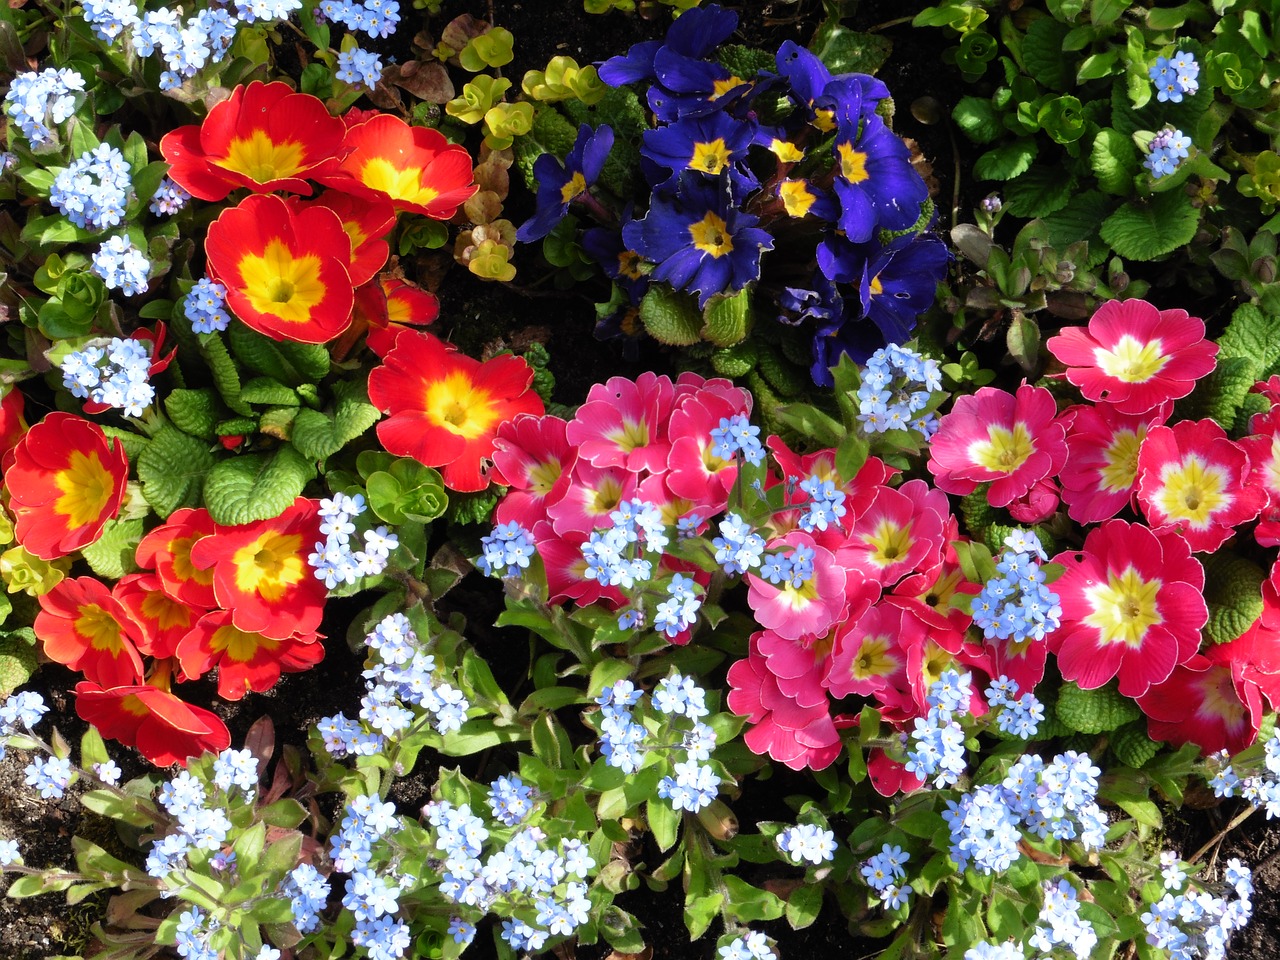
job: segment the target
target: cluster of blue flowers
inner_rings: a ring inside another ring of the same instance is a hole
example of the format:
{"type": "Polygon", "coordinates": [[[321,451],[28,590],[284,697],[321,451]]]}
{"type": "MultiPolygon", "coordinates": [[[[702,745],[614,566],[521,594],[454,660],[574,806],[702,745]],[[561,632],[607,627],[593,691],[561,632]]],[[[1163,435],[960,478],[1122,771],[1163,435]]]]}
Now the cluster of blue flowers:
{"type": "Polygon", "coordinates": [[[1200,66],[1191,52],[1179,51],[1169,58],[1158,56],[1155,65],[1149,68],[1148,73],[1157,91],[1157,99],[1161,102],[1180,103],[1185,95],[1194,95],[1199,89],[1198,78],[1200,66]]]}
{"type": "Polygon", "coordinates": [[[83,77],[74,70],[48,68],[40,72],[29,72],[16,74],[5,97],[6,113],[34,148],[39,148],[53,142],[55,136],[53,128],[63,123],[73,115],[78,106],[85,89],[83,77]]]}
{"type": "Polygon", "coordinates": [[[1156,179],[1172,174],[1183,160],[1189,156],[1189,149],[1192,144],[1191,139],[1179,130],[1172,127],[1166,127],[1156,134],[1150,142],[1148,154],[1142,163],[1156,179]]]}
{"type": "Polygon", "coordinates": [[[989,706],[994,709],[999,708],[996,718],[999,729],[1020,739],[1028,740],[1035,736],[1041,722],[1046,718],[1043,704],[1029,691],[1019,696],[1017,683],[1006,676],[1001,675],[987,687],[985,692],[989,706]]]}
{"type": "Polygon", "coordinates": [[[772,584],[799,589],[815,575],[814,559],[816,554],[814,548],[800,544],[790,551],[771,553],[760,564],[759,575],[772,584]]]}
{"type": "Polygon", "coordinates": [[[1040,839],[1076,840],[1089,850],[1103,847],[1108,820],[1096,801],[1100,771],[1087,755],[1068,750],[1047,764],[1036,754],[1027,754],[1012,763],[1000,785],[979,785],[956,801],[947,801],[948,810],[943,815],[951,832],[950,856],[962,871],[972,863],[981,874],[1003,873],[1020,857],[1019,844],[1024,832],[1040,839]]]}
{"type": "Polygon", "coordinates": [[[132,186],[130,177],[131,169],[121,152],[113,146],[103,143],[86,152],[57,174],[51,187],[50,202],[77,227],[93,231],[100,231],[120,224],[124,217],[132,186]]]}
{"type": "Polygon", "coordinates": [[[652,575],[652,562],[640,555],[641,551],[660,555],[670,542],[660,510],[652,502],[631,500],[622,502],[610,515],[613,526],[607,529],[593,531],[588,540],[581,548],[586,564],[584,576],[603,585],[619,586],[629,590],[638,582],[648,581],[652,575]]]}
{"type": "Polygon", "coordinates": [[[728,944],[719,948],[718,953],[722,960],[778,960],[777,955],[770,945],[766,935],[757,931],[750,931],[744,936],[737,937],[728,944]]]}
{"type": "Polygon", "coordinates": [[[806,532],[825,531],[829,526],[838,524],[847,511],[845,504],[846,494],[836,486],[836,481],[829,479],[823,479],[816,475],[812,475],[799,483],[799,489],[810,497],[805,504],[805,512],[797,522],[798,527],[806,532]]]}
{"type": "Polygon", "coordinates": [[[766,546],[764,539],[738,514],[729,511],[718,525],[720,535],[712,540],[716,560],[727,575],[740,575],[759,566],[766,546]]]}
{"type": "Polygon", "coordinates": [[[183,302],[184,315],[191,322],[193,333],[206,334],[227,329],[232,318],[225,308],[227,292],[223,285],[205,277],[197,281],[187,294],[183,302]]]}
{"type": "Polygon", "coordinates": [[[166,175],[154,192],[149,204],[149,209],[157,216],[167,216],[175,214],[181,211],[191,199],[191,194],[166,175]]]}
{"type": "Polygon", "coordinates": [[[108,289],[120,289],[127,296],[139,295],[147,290],[150,263],[143,251],[135,247],[128,236],[115,235],[108,238],[92,256],[92,271],[102,279],[108,289]]]}
{"type": "Polygon", "coordinates": [[[320,924],[320,911],[326,907],[330,892],[329,880],[310,863],[303,863],[291,871],[278,890],[278,898],[290,902],[293,924],[300,933],[305,934],[314,931],[320,924]]]}
{"type": "Polygon", "coordinates": [[[327,588],[332,589],[341,584],[353,584],[362,577],[378,575],[386,569],[391,552],[399,547],[398,537],[383,525],[362,532],[364,547],[360,550],[352,550],[351,541],[356,529],[355,522],[366,510],[365,498],[360,493],[353,496],[337,493],[334,497],[321,500],[318,513],[322,521],[320,531],[327,538],[322,542],[316,542],[308,560],[317,578],[323,580],[327,588]]]}
{"type": "Polygon", "coordinates": [[[1044,886],[1044,901],[1038,920],[1028,944],[1047,955],[1059,948],[1073,954],[1079,960],[1090,960],[1098,941],[1098,936],[1090,921],[1080,915],[1080,903],[1075,889],[1067,879],[1061,878],[1056,881],[1047,881],[1044,886]]]}
{"type": "Polygon", "coordinates": [[[941,367],[937,360],[926,357],[908,348],[891,344],[873,353],[861,371],[861,381],[858,391],[859,411],[858,420],[869,434],[898,430],[915,429],[927,439],[937,432],[938,422],[936,413],[924,413],[934,394],[942,389],[941,367]]]}
{"type": "Polygon", "coordinates": [[[48,757],[34,757],[25,768],[25,783],[39,791],[41,797],[59,799],[63,797],[65,790],[70,784],[72,778],[71,763],[68,758],[48,757]]]}
{"type": "Polygon", "coordinates": [[[777,839],[777,845],[793,864],[808,862],[816,866],[833,859],[837,845],[833,831],[811,824],[799,824],[785,828],[777,839]]]}
{"type": "Polygon", "coordinates": [[[716,733],[700,719],[710,713],[705,702],[705,692],[691,678],[675,673],[658,682],[651,699],[652,705],[663,718],[657,731],[652,735],[644,723],[637,721],[634,709],[645,695],[628,680],[619,681],[604,690],[596,700],[600,707],[600,748],[609,765],[633,775],[643,764],[649,751],[661,748],[663,757],[672,758],[674,749],[685,753],[684,760],[670,760],[673,775],[664,776],[659,783],[658,794],[676,809],[695,812],[715,801],[721,779],[707,762],[716,744],[716,733]]]}
{"type": "Polygon", "coordinates": [[[721,418],[718,427],[711,429],[710,436],[713,442],[711,450],[713,456],[728,460],[739,454],[752,465],[762,464],[765,454],[764,449],[759,440],[760,427],[751,424],[745,415],[737,414],[730,418],[721,418]]]}
{"type": "Polygon", "coordinates": [[[672,639],[693,626],[703,602],[696,592],[696,585],[691,578],[678,574],[673,574],[667,588],[668,598],[657,604],[653,619],[653,628],[672,639]]]}
{"type": "MultiPolygon", "coordinates": [[[[164,883],[161,896],[171,897],[184,887],[190,854],[195,850],[211,854],[207,862],[215,869],[229,873],[235,869],[235,853],[224,849],[233,825],[227,812],[233,802],[252,802],[259,779],[258,762],[249,750],[226,749],[217,755],[213,763],[212,795],[204,783],[189,771],[183,770],[161,787],[157,800],[176,820],[175,829],[154,841],[146,857],[145,868],[150,876],[164,883]]],[[[179,948],[186,944],[191,953],[182,955],[217,958],[218,952],[209,945],[208,937],[216,928],[216,919],[195,910],[188,919],[185,934],[179,937],[179,948]]]]}
{"type": "Polygon", "coordinates": [[[492,533],[481,538],[482,553],[477,562],[478,568],[487,576],[501,577],[516,576],[529,567],[530,562],[535,553],[535,543],[533,535],[516,521],[496,525],[492,533]]]}
{"type": "Polygon", "coordinates": [[[316,9],[317,18],[339,23],[353,31],[363,32],[372,38],[388,38],[395,32],[400,21],[400,6],[397,0],[366,0],[362,3],[351,0],[321,0],[316,9]]]}
{"type": "Polygon", "coordinates": [[[1264,769],[1243,777],[1239,776],[1230,763],[1224,750],[1209,759],[1219,768],[1208,782],[1218,797],[1241,796],[1256,808],[1265,808],[1266,818],[1280,817],[1280,733],[1275,733],[1264,743],[1264,769]]]}
{"type": "Polygon", "coordinates": [[[956,719],[969,715],[972,677],[967,673],[961,676],[956,670],[946,670],[931,686],[926,701],[929,708],[926,716],[915,718],[907,752],[906,771],[921,779],[932,777],[935,787],[955,785],[968,766],[964,748],[965,732],[956,719]]]}
{"type": "Polygon", "coordinates": [[[111,338],[108,342],[90,344],[66,356],[60,365],[63,376],[63,385],[76,397],[119,409],[128,417],[140,417],[154,399],[154,389],[149,381],[152,358],[143,343],[135,339],[111,338]]]}
{"type": "MultiPolygon", "coordinates": [[[[495,781],[490,787],[488,803],[497,821],[488,824],[465,804],[455,805],[442,799],[425,805],[423,813],[435,834],[433,848],[440,853],[442,870],[441,893],[455,903],[472,908],[482,915],[490,912],[504,917],[500,936],[515,950],[542,951],[550,937],[568,935],[590,918],[587,878],[597,865],[581,838],[554,839],[538,826],[525,823],[535,807],[529,801],[533,792],[514,774],[495,781]],[[486,855],[486,841],[493,841],[486,855]]],[[[475,935],[475,924],[459,916],[450,922],[450,932],[456,943],[468,944],[475,935]]]]}
{"type": "Polygon", "coordinates": [[[1236,857],[1227,861],[1224,873],[1226,888],[1222,897],[1205,891],[1181,890],[1185,879],[1180,862],[1174,864],[1179,875],[1175,881],[1166,870],[1165,887],[1167,891],[1158,902],[1149,904],[1149,910],[1140,915],[1146,931],[1146,943],[1158,949],[1167,950],[1170,960],[1225,960],[1231,935],[1246,926],[1252,915],[1253,882],[1250,868],[1236,857]]]}
{"type": "Polygon", "coordinates": [[[1060,598],[1044,584],[1045,576],[1035,558],[1047,561],[1047,556],[1037,536],[1032,531],[1016,530],[1004,541],[1006,549],[996,566],[998,575],[987,582],[972,603],[973,621],[989,640],[1042,641],[1061,624],[1060,598]]]}
{"type": "Polygon", "coordinates": [[[221,7],[201,10],[184,19],[181,11],[163,7],[139,14],[139,8],[133,0],[87,0],[83,5],[83,16],[97,35],[107,44],[113,44],[128,31],[132,53],[142,58],[149,58],[159,53],[167,68],[162,72],[159,83],[161,90],[176,88],[208,64],[220,62],[231,48],[241,23],[271,22],[286,19],[302,6],[301,0],[237,0],[234,10],[221,7]]]}
{"type": "Polygon", "coordinates": [[[334,75],[337,80],[354,85],[362,85],[372,90],[381,78],[383,65],[377,54],[357,47],[338,53],[337,68],[334,75]]]}
{"type": "Polygon", "coordinates": [[[317,727],[327,752],[336,757],[373,754],[418,722],[428,722],[441,735],[457,731],[466,720],[470,704],[464,694],[438,675],[434,656],[421,649],[417,635],[407,617],[399,613],[386,616],[366,638],[374,662],[363,673],[367,688],[357,720],[350,719],[341,712],[321,720],[317,727]],[[405,704],[411,704],[422,712],[416,713],[405,704]]]}
{"type": "Polygon", "coordinates": [[[901,882],[906,878],[905,865],[911,857],[901,847],[886,843],[880,851],[862,864],[860,872],[870,887],[878,893],[886,907],[894,909],[907,903],[913,890],[910,884],[901,882]]]}
{"type": "Polygon", "coordinates": [[[381,872],[374,862],[380,858],[379,841],[399,828],[400,822],[394,805],[375,793],[358,795],[346,807],[339,828],[330,839],[330,854],[336,869],[349,875],[344,886],[343,906],[350,910],[356,922],[351,943],[364,948],[371,960],[394,960],[404,955],[411,942],[411,935],[407,924],[395,916],[399,909],[399,896],[417,878],[389,870],[381,872]]]}
{"type": "Polygon", "coordinates": [[[9,738],[17,733],[19,727],[32,731],[49,709],[39,694],[31,691],[20,691],[10,695],[0,706],[0,760],[4,759],[9,738]]]}

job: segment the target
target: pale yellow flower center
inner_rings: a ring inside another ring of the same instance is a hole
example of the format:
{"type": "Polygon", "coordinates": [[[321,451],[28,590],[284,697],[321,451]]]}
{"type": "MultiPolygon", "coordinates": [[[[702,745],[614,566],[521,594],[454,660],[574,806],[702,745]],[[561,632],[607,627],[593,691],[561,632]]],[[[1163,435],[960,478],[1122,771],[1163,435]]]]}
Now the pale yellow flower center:
{"type": "Polygon", "coordinates": [[[1198,455],[1190,454],[1183,461],[1165,465],[1161,472],[1162,485],[1153,500],[1169,521],[1184,521],[1194,528],[1203,528],[1207,526],[1213,513],[1231,503],[1233,496],[1227,492],[1228,478],[1220,467],[1205,463],[1198,455]]]}
{"type": "Polygon", "coordinates": [[[1094,612],[1084,618],[1084,622],[1098,630],[1100,642],[1104,644],[1122,643],[1131,648],[1139,648],[1149,628],[1163,622],[1163,617],[1158,608],[1157,600],[1161,583],[1160,579],[1144,580],[1131,565],[1121,573],[1110,573],[1107,584],[1099,584],[1085,591],[1094,612]]]}
{"type": "Polygon", "coordinates": [[[1104,373],[1126,383],[1142,383],[1148,381],[1162,370],[1170,358],[1162,354],[1162,342],[1159,338],[1143,343],[1127,333],[1119,339],[1111,350],[1100,347],[1094,349],[1095,362],[1104,373]]]}

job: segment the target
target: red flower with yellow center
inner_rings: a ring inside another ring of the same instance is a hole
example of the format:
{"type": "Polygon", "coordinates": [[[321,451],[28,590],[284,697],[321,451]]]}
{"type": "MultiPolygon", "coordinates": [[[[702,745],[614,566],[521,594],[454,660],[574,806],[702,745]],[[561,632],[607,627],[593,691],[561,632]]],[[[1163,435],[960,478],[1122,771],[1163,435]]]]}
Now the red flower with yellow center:
{"type": "Polygon", "coordinates": [[[316,502],[300,497],[277,518],[246,525],[222,528],[195,543],[190,551],[193,564],[202,569],[212,568],[215,594],[220,605],[230,612],[233,624],[241,630],[278,640],[316,632],[322,619],[326,588],[314,575],[305,558],[317,542],[322,540],[316,502]]]}
{"type": "Polygon", "coordinates": [[[208,752],[219,752],[230,745],[230,734],[223,722],[210,711],[184,702],[167,690],[168,674],[166,666],[159,677],[153,676],[151,684],[122,685],[106,689],[92,682],[82,682],[76,685],[76,711],[80,717],[91,724],[105,737],[136,748],[156,766],[168,766],[175,763],[185,765],[188,758],[208,752]],[[164,688],[154,685],[158,680],[164,684],[164,688]]]}
{"type": "Polygon", "coordinates": [[[386,450],[399,456],[410,456],[429,466],[440,468],[446,487],[461,492],[480,491],[489,484],[489,465],[499,424],[523,413],[542,415],[544,407],[539,396],[530,389],[534,371],[521,357],[499,356],[482,363],[455,351],[428,333],[403,334],[382,365],[373,369],[369,381],[370,402],[391,416],[378,424],[377,433],[386,450]]]}
{"type": "Polygon", "coordinates": [[[35,616],[34,627],[36,635],[42,642],[44,652],[50,659],[84,673],[89,680],[109,687],[136,683],[143,678],[143,665],[135,644],[143,639],[143,633],[124,607],[101,582],[91,577],[66,579],[38,598],[42,610],[35,616]]]}
{"type": "Polygon", "coordinates": [[[296,212],[280,197],[255,195],[223,213],[209,227],[206,244],[209,274],[226,288],[228,306],[249,327],[273,339],[310,343],[325,343],[342,333],[349,325],[354,293],[350,276],[351,242],[338,215],[326,207],[314,205],[296,212]]]}
{"type": "Polygon", "coordinates": [[[213,107],[202,124],[181,127],[165,135],[160,144],[161,153],[171,165],[168,176],[194,196],[207,201],[223,200],[236,187],[246,187],[257,194],[278,190],[308,195],[313,191],[304,178],[317,176],[334,165],[345,131],[343,121],[330,115],[321,100],[308,94],[294,92],[285,82],[255,82],[235,88],[229,98],[213,107]]]}
{"type": "Polygon", "coordinates": [[[70,414],[55,412],[29,430],[13,450],[13,461],[4,474],[18,542],[32,554],[46,561],[63,556],[99,539],[106,521],[116,516],[126,491],[128,462],[121,444],[109,440],[98,425],[70,414]]]}
{"type": "Polygon", "coordinates": [[[328,186],[358,196],[390,200],[397,210],[415,212],[434,219],[448,220],[476,191],[470,154],[462,146],[451,144],[436,130],[424,127],[414,127],[391,115],[378,115],[347,130],[342,146],[343,157],[334,173],[317,178],[328,186]]]}
{"type": "Polygon", "coordinates": [[[402,278],[384,275],[376,280],[356,289],[352,328],[342,342],[348,347],[361,332],[368,331],[367,342],[370,350],[380,357],[385,357],[395,346],[400,336],[412,327],[427,326],[439,317],[439,302],[436,296],[402,278]]]}
{"type": "Polygon", "coordinates": [[[218,696],[230,700],[240,700],[250,690],[263,693],[276,683],[282,672],[299,672],[310,668],[324,658],[324,647],[315,633],[280,640],[235,627],[230,611],[219,611],[203,616],[177,647],[177,655],[186,676],[198,677],[218,667],[218,696]]]}
{"type": "Polygon", "coordinates": [[[197,541],[215,533],[215,524],[206,509],[183,508],[170,515],[168,522],[148,533],[138,545],[135,555],[139,566],[155,570],[161,589],[173,599],[193,607],[209,611],[218,605],[213,588],[213,572],[196,567],[191,560],[192,548],[197,541]]]}
{"type": "Polygon", "coordinates": [[[371,281],[386,263],[390,249],[385,238],[394,227],[396,214],[390,202],[381,199],[361,198],[340,191],[328,190],[312,202],[290,199],[291,208],[296,212],[313,207],[321,207],[334,211],[350,241],[351,255],[348,270],[352,285],[357,288],[371,281]]]}
{"type": "Polygon", "coordinates": [[[151,572],[126,575],[116,585],[111,593],[126,609],[140,629],[137,646],[141,653],[158,658],[165,658],[173,655],[178,643],[191,629],[204,611],[172,598],[162,590],[160,578],[151,572]]]}

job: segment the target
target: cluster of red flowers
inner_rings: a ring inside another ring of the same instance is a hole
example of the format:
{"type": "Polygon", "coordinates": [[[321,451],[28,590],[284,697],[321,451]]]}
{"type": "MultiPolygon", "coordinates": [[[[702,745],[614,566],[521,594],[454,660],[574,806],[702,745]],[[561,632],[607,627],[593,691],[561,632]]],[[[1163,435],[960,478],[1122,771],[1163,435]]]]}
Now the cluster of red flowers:
{"type": "MultiPolygon", "coordinates": [[[[307,553],[321,537],[316,502],[300,498],[278,518],[238,527],[218,527],[205,510],[180,509],[142,539],[135,553],[140,572],[124,576],[111,588],[92,576],[63,579],[42,595],[34,628],[47,657],[85,674],[77,688],[77,711],[105,735],[137,747],[156,764],[169,764],[230,743],[226,728],[212,712],[183,702],[171,692],[171,680],[195,679],[218,667],[218,693],[226,699],[240,699],[248,690],[265,691],[284,673],[309,668],[324,656],[318,633],[326,591],[307,565],[307,553]]],[[[69,414],[53,413],[24,433],[6,456],[4,478],[19,544],[35,557],[55,561],[95,542],[119,512],[125,496],[129,466],[123,448],[94,423],[69,414]]]]}

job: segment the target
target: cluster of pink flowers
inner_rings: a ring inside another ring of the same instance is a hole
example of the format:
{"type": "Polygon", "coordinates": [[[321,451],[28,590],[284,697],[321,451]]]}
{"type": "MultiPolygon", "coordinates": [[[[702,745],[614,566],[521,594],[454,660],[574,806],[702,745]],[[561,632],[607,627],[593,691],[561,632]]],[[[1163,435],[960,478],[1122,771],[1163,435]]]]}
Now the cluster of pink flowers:
{"type": "MultiPolygon", "coordinates": [[[[597,385],[571,421],[523,415],[499,428],[493,461],[511,486],[495,517],[528,528],[544,561],[552,602],[603,603],[616,612],[629,601],[623,590],[588,575],[583,549],[594,532],[612,527],[618,505],[639,501],[656,506],[667,526],[723,544],[747,532],[755,544],[748,563],[722,566],[726,574],[745,572],[746,598],[759,628],[750,638],[748,656],[730,665],[728,706],[750,722],[744,738],[752,750],[797,769],[833,764],[865,702],[892,728],[901,731],[929,712],[929,686],[948,670],[972,674],[969,712],[986,714],[985,681],[1008,675],[1027,693],[1043,678],[1050,652],[1062,677],[1090,690],[1113,681],[1146,712],[1153,738],[1240,750],[1255,738],[1265,699],[1280,705],[1280,563],[1273,571],[1263,618],[1235,642],[1200,650],[1207,615],[1204,568],[1194,554],[1216,550],[1242,526],[1263,516],[1255,534],[1259,545],[1280,545],[1280,380],[1259,387],[1274,401],[1272,411],[1254,419],[1253,435],[1237,443],[1214,421],[1168,423],[1174,403],[1214,368],[1217,346],[1204,340],[1203,321],[1140,301],[1106,303],[1085,328],[1066,328],[1047,345],[1087,401],[1061,409],[1050,390],[1025,384],[1012,393],[988,387],[957,399],[932,438],[927,466],[934,483],[909,478],[872,455],[852,478],[837,475],[834,449],[799,456],[775,436],[766,440],[773,459],[755,472],[754,526],[726,508],[745,502],[735,486],[743,461],[717,445],[712,431],[751,414],[751,395],[727,382],[685,374],[675,381],[651,374],[597,385]],[[1035,524],[1060,511],[1089,528],[1080,549],[1058,553],[1056,628],[1035,636],[976,627],[973,600],[988,586],[967,580],[955,548],[965,540],[947,496],[978,493],[1022,523],[1035,524]],[[813,507],[822,496],[837,507],[815,524],[813,507]],[[1142,522],[1116,518],[1127,508],[1142,522]]],[[[921,785],[897,754],[876,750],[868,761],[873,783],[885,795],[921,785]]],[[[690,574],[704,591],[713,574],[663,552],[659,570],[690,574]]]]}

